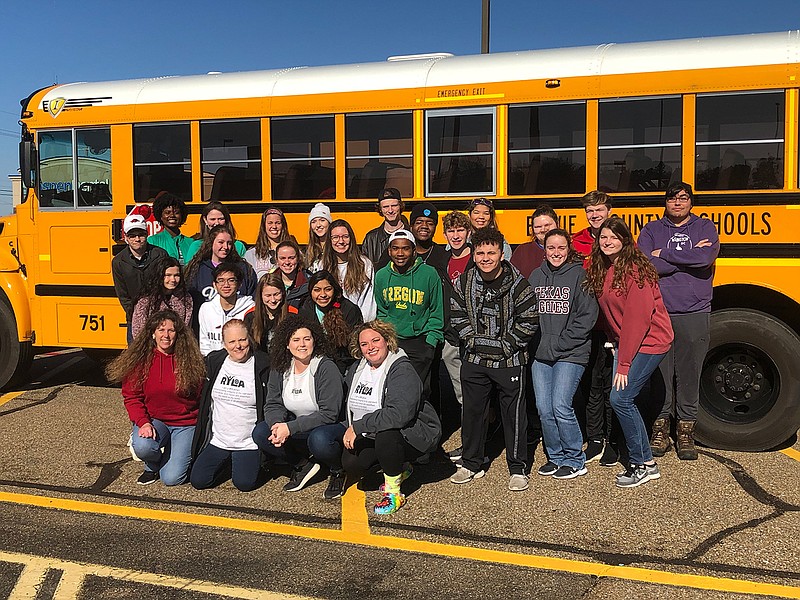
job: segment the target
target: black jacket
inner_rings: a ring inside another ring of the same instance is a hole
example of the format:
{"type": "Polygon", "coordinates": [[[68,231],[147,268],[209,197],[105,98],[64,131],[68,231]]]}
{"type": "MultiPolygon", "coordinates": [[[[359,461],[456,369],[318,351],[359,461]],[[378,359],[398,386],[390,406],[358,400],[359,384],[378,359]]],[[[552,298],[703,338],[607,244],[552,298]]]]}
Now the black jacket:
{"type": "Polygon", "coordinates": [[[146,251],[141,261],[136,260],[127,246],[120,251],[112,260],[112,273],[115,292],[126,314],[127,323],[130,323],[135,304],[141,294],[145,278],[153,267],[157,263],[163,258],[167,257],[167,253],[161,248],[148,243],[146,251]]]}
{"type": "MultiPolygon", "coordinates": [[[[192,444],[192,457],[195,458],[211,439],[213,410],[211,410],[212,400],[211,394],[213,386],[224,362],[228,355],[225,349],[210,352],[206,357],[206,376],[200,401],[196,427],[192,444]]],[[[256,423],[264,420],[264,410],[270,371],[267,355],[258,349],[254,353],[255,358],[254,365],[256,388],[256,423]]]]}

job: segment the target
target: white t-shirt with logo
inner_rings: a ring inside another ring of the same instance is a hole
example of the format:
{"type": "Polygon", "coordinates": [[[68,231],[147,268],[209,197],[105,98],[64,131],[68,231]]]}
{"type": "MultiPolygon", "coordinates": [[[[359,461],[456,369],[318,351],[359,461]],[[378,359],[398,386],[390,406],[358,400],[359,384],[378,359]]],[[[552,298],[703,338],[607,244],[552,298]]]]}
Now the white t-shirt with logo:
{"type": "Polygon", "coordinates": [[[219,448],[226,450],[256,450],[257,446],[252,439],[252,432],[257,419],[256,402],[256,389],[254,367],[255,358],[251,356],[246,362],[240,363],[233,361],[230,357],[226,358],[214,383],[211,394],[212,402],[212,435],[210,443],[219,448]]]}
{"type": "Polygon", "coordinates": [[[298,374],[294,373],[294,366],[292,366],[284,387],[282,396],[285,408],[297,417],[309,415],[318,411],[319,407],[311,392],[311,368],[307,367],[303,373],[298,374]]]}
{"type": "Polygon", "coordinates": [[[348,401],[348,405],[353,421],[358,421],[366,415],[382,408],[382,397],[383,391],[381,383],[383,381],[385,372],[388,367],[388,361],[384,361],[382,365],[375,369],[367,365],[363,369],[357,382],[356,381],[349,392],[348,401]]]}

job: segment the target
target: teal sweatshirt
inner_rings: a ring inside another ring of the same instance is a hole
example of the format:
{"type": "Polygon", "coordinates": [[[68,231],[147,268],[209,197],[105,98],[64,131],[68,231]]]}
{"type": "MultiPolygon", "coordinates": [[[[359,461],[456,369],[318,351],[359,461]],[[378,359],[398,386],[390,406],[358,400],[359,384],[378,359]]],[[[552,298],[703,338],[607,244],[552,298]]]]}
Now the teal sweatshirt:
{"type": "Polygon", "coordinates": [[[393,324],[400,339],[405,339],[424,335],[426,343],[434,347],[443,340],[443,301],[441,280],[435,268],[424,263],[418,257],[414,264],[403,274],[396,271],[392,262],[376,272],[374,286],[377,309],[377,318],[393,324]]]}

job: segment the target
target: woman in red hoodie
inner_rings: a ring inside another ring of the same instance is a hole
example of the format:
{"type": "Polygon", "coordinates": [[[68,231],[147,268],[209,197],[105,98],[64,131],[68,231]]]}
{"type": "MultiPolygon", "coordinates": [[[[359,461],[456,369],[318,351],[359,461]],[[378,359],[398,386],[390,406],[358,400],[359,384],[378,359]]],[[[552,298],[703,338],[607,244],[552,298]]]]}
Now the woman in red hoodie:
{"type": "Polygon", "coordinates": [[[172,310],[154,312],[129,348],[107,366],[107,375],[110,381],[121,383],[124,403],[133,427],[131,446],[134,457],[145,462],[145,469],[136,482],[143,485],[152,483],[160,478],[166,486],[178,485],[187,481],[191,460],[191,447],[197,418],[200,393],[204,379],[204,361],[196,341],[181,319],[172,310]]]}
{"type": "Polygon", "coordinates": [[[635,402],[638,395],[669,349],[673,340],[673,331],[658,285],[658,274],[646,256],[637,249],[630,231],[624,221],[612,216],[601,225],[599,234],[594,242],[587,267],[586,286],[594,291],[609,331],[609,339],[613,341],[614,373],[610,402],[623,430],[629,455],[629,465],[625,472],[618,475],[616,481],[617,487],[635,487],[661,476],[650,449],[648,435],[641,415],[635,402]]]}

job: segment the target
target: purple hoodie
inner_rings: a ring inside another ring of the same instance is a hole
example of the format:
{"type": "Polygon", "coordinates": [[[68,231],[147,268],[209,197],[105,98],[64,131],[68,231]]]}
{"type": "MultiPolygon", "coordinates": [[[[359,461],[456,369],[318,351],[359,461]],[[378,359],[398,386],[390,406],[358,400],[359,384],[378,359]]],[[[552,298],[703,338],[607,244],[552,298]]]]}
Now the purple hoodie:
{"type": "Polygon", "coordinates": [[[647,223],[640,233],[637,243],[640,250],[649,258],[656,268],[660,277],[659,284],[665,305],[669,314],[682,314],[704,312],[710,312],[712,295],[714,264],[720,249],[718,233],[712,221],[692,214],[687,222],[680,226],[676,226],[665,216],[658,220],[647,223]],[[711,242],[710,246],[698,248],[696,244],[705,238],[711,242]],[[661,249],[660,257],[651,256],[651,251],[661,249]]]}

